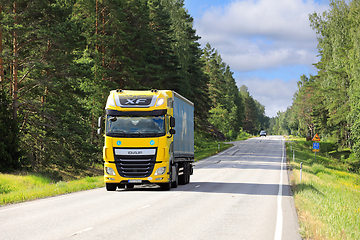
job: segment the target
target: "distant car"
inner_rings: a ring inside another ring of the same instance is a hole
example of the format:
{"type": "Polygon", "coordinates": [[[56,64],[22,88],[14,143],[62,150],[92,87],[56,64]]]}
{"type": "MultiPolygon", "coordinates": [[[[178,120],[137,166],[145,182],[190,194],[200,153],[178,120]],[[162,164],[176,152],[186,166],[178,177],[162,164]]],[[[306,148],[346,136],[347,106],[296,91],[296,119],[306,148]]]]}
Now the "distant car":
{"type": "Polygon", "coordinates": [[[263,136],[267,137],[266,136],[266,131],[262,130],[260,132],[260,137],[263,136]]]}

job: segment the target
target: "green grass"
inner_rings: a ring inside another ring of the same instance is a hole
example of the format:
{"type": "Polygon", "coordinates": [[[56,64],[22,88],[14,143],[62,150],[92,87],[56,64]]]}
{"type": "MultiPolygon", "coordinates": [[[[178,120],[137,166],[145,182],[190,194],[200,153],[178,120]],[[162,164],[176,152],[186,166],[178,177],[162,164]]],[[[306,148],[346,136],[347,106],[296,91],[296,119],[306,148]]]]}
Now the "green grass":
{"type": "Polygon", "coordinates": [[[64,181],[54,182],[49,178],[36,174],[19,175],[1,174],[0,172],[0,205],[22,202],[46,197],[55,196],[63,194],[96,188],[104,186],[103,176],[93,177],[86,177],[82,179],[69,181],[64,181]]]}
{"type": "Polygon", "coordinates": [[[351,164],[347,159],[349,155],[348,150],[340,151],[334,148],[335,145],[331,143],[320,143],[320,153],[317,154],[315,161],[315,155],[312,151],[312,142],[300,141],[293,141],[291,145],[295,153],[295,161],[293,161],[293,154],[290,150],[290,143],[287,143],[287,154],[293,174],[292,173],[291,182],[294,195],[295,203],[298,213],[302,237],[306,239],[360,239],[360,175],[348,171],[351,164]],[[303,162],[302,175],[302,180],[300,184],[300,162],[303,162]]]}

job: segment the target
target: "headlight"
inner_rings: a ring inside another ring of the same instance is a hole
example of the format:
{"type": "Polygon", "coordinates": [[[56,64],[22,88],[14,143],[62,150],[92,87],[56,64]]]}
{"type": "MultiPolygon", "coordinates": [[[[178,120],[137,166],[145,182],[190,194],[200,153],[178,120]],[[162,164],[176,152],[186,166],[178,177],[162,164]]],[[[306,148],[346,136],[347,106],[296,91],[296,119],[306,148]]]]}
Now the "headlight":
{"type": "Polygon", "coordinates": [[[155,173],[155,175],[161,175],[165,173],[166,169],[166,167],[161,167],[157,169],[155,173]]]}
{"type": "Polygon", "coordinates": [[[164,98],[159,98],[157,102],[156,106],[162,106],[160,105],[164,104],[164,98]]]}
{"type": "Polygon", "coordinates": [[[108,175],[111,175],[116,176],[116,175],[115,171],[111,168],[109,167],[105,167],[105,170],[108,175]]]}

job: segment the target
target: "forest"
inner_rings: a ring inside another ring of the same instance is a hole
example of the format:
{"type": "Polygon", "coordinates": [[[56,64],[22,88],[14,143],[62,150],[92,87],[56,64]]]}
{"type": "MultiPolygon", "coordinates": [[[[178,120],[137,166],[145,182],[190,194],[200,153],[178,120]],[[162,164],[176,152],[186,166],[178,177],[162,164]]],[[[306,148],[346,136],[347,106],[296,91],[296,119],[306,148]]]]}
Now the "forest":
{"type": "MultiPolygon", "coordinates": [[[[265,107],[255,100],[244,85],[238,88],[230,68],[222,59],[220,54],[209,43],[202,48],[198,41],[200,38],[193,26],[194,21],[184,6],[184,0],[5,0],[1,0],[0,7],[0,172],[9,172],[22,169],[34,171],[50,168],[63,170],[85,168],[96,163],[102,163],[103,137],[96,134],[97,118],[104,114],[104,108],[109,91],[115,89],[131,89],[135,90],[166,89],[174,90],[195,103],[195,134],[215,141],[235,139],[244,132],[256,135],[262,129],[269,128],[269,118],[265,116],[265,107]]],[[[355,125],[350,124],[355,118],[348,117],[346,122],[348,131],[341,136],[355,130],[355,125]]],[[[348,69],[341,68],[334,79],[347,73],[348,69]]],[[[349,97],[347,104],[348,108],[356,96],[349,97]]],[[[350,116],[355,116],[357,110],[355,107],[350,116]]],[[[314,16],[314,24],[321,20],[314,16]]],[[[345,47],[338,56],[344,56],[345,47]]],[[[356,71],[354,66],[349,71],[356,71]]],[[[346,124],[342,120],[338,124],[346,124]]],[[[340,121],[335,117],[334,122],[340,121]]],[[[325,66],[323,62],[318,66],[325,66]]]]}
{"type": "Polygon", "coordinates": [[[310,25],[317,35],[318,43],[318,52],[320,57],[320,61],[314,64],[318,71],[317,75],[302,75],[297,83],[298,89],[294,95],[292,105],[284,112],[278,112],[277,117],[270,120],[270,128],[274,134],[278,134],[295,135],[304,137],[308,136],[311,137],[318,133],[322,141],[327,141],[336,142],[338,149],[350,149],[353,159],[357,159],[358,164],[360,168],[360,117],[360,12],[360,0],[345,1],[331,0],[329,10],[322,13],[314,13],[309,15],[310,25]]]}

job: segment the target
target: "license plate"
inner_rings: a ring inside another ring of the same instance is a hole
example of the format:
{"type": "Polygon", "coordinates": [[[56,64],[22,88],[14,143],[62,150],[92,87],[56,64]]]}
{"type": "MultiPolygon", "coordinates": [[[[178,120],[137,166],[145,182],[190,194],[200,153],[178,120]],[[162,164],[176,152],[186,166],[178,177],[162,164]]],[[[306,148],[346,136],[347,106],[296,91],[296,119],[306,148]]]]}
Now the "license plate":
{"type": "Polygon", "coordinates": [[[128,183],[142,183],[142,180],[134,179],[132,180],[128,180],[128,183]]]}

